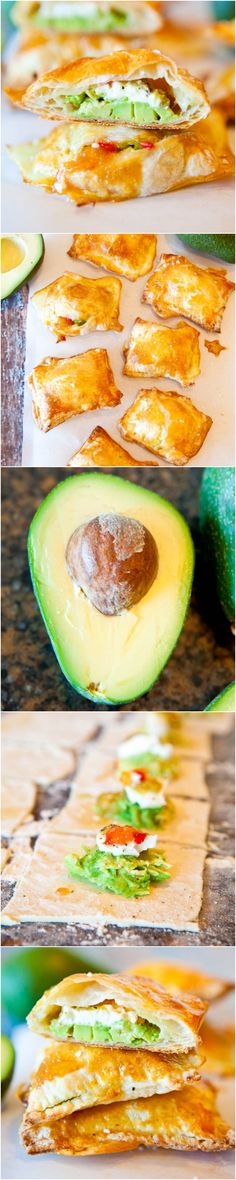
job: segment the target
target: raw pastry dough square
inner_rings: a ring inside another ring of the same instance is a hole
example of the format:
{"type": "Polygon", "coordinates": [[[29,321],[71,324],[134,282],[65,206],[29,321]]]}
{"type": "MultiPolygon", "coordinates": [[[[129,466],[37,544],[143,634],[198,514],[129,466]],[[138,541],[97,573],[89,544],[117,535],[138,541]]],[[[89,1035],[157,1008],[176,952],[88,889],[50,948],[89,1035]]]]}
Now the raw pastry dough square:
{"type": "Polygon", "coordinates": [[[106,277],[102,278],[88,278],[82,275],[75,275],[71,272],[66,272],[59,278],[36,292],[32,298],[32,303],[40,318],[47,327],[56,334],[58,340],[64,339],[68,336],[85,335],[96,330],[103,331],[113,330],[119,332],[123,330],[122,326],[119,321],[119,308],[121,292],[121,283],[119,279],[106,277]]]}
{"type": "Polygon", "coordinates": [[[154,466],[155,464],[140,461],[135,459],[101,427],[97,425],[79,450],[76,451],[68,462],[68,467],[82,467],[91,468],[99,466],[101,467],[105,466],[126,467],[154,466]]]}
{"type": "Polygon", "coordinates": [[[34,419],[39,428],[45,432],[59,424],[80,413],[104,407],[117,405],[121,399],[121,393],[116,387],[108,355],[106,350],[97,348],[75,356],[68,359],[47,357],[38,365],[34,369],[28,379],[29,386],[32,390],[32,410],[34,419]]]}
{"type": "Polygon", "coordinates": [[[164,392],[158,389],[141,389],[133,404],[128,409],[119,423],[122,436],[127,440],[145,446],[148,450],[172,464],[179,466],[185,465],[200,449],[212,425],[212,419],[194,406],[190,398],[174,392],[164,392]]]}
{"type": "MultiPolygon", "coordinates": [[[[181,719],[181,725],[176,732],[173,752],[178,758],[195,760],[200,764],[209,760],[212,751],[211,744],[211,732],[217,731],[218,725],[218,718],[213,726],[212,719],[214,714],[205,715],[198,713],[187,718],[186,714],[177,714],[181,719]]],[[[103,727],[99,736],[97,748],[102,751],[110,752],[112,757],[116,756],[118,744],[139,732],[151,733],[155,739],[155,717],[159,715],[158,711],[147,712],[141,709],[136,717],[132,712],[122,713],[114,710],[110,718],[108,714],[108,720],[104,725],[104,714],[103,718],[103,727]]]]}
{"type": "Polygon", "coordinates": [[[234,284],[226,278],[226,269],[218,269],[211,267],[205,268],[183,256],[174,254],[162,254],[157,268],[148,280],[143,293],[143,302],[151,304],[158,315],[164,318],[181,314],[207,330],[213,330],[220,331],[224,312],[230,294],[234,289],[234,284]]]}
{"type": "Polygon", "coordinates": [[[144,926],[154,928],[178,930],[198,930],[198,919],[202,901],[205,847],[195,848],[172,843],[162,840],[161,848],[171,868],[171,879],[151,888],[146,897],[131,899],[106,892],[101,892],[70,878],[65,865],[65,855],[78,854],[85,848],[93,847],[94,838],[70,833],[64,834],[48,831],[40,837],[35,848],[29,868],[15,889],[14,895],[3,911],[2,918],[3,925],[13,925],[19,922],[65,922],[99,929],[108,924],[117,925],[124,928],[144,926]]]}
{"type": "Polygon", "coordinates": [[[74,234],[71,248],[68,252],[69,256],[75,259],[82,259],[95,265],[124,276],[129,280],[134,281],[151,270],[156,255],[157,237],[153,234],[74,234]]]}
{"type": "Polygon", "coordinates": [[[128,376],[148,376],[173,378],[183,386],[193,384],[200,372],[200,363],[199,332],[192,326],[179,322],[175,328],[158,326],[150,321],[146,321],[138,317],[132,327],[129,344],[124,346],[124,354],[125,358],[124,373],[128,376]]]}
{"type": "MultiPolygon", "coordinates": [[[[66,804],[62,811],[50,821],[50,829],[83,833],[96,833],[108,823],[112,821],[112,817],[105,819],[99,815],[97,808],[99,796],[108,793],[116,794],[116,782],[113,776],[109,779],[96,774],[94,766],[94,778],[92,782],[89,773],[89,768],[85,764],[72,787],[71,798],[71,803],[66,804]]],[[[162,844],[162,839],[181,844],[197,847],[205,844],[207,834],[209,815],[209,805],[207,800],[190,798],[180,798],[176,793],[173,797],[173,809],[162,822],[158,832],[158,844],[162,844]]],[[[166,798],[172,800],[171,783],[166,790],[166,798]]],[[[122,784],[117,784],[118,791],[122,791],[122,784]]]]}
{"type": "Polygon", "coordinates": [[[2,719],[3,739],[17,745],[32,743],[38,744],[40,750],[43,743],[49,744],[53,743],[55,748],[60,746],[60,750],[66,747],[74,750],[81,747],[82,743],[93,738],[98,728],[98,721],[92,714],[80,711],[71,713],[60,711],[60,725],[58,712],[36,712],[20,711],[18,712],[5,714],[2,719]]]}
{"type": "Polygon", "coordinates": [[[35,783],[26,777],[18,778],[15,772],[15,779],[12,775],[10,782],[6,784],[2,783],[2,803],[1,828],[3,836],[10,836],[27,820],[31,818],[36,798],[36,788],[35,783]]]}

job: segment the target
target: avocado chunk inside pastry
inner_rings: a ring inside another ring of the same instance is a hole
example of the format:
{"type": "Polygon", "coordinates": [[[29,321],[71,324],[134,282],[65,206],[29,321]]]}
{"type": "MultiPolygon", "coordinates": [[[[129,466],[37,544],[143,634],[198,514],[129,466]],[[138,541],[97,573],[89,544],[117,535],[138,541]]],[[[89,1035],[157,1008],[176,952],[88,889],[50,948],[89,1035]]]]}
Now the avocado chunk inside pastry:
{"type": "Polygon", "coordinates": [[[14,5],[14,19],[17,24],[23,23],[20,10],[26,8],[25,19],[29,19],[38,26],[66,32],[117,33],[128,36],[158,29],[162,23],[159,11],[159,4],[140,3],[124,3],[119,1],[112,3],[103,2],[98,3],[88,0],[76,2],[76,0],[55,0],[55,2],[46,2],[26,5],[18,4],[14,5]]]}

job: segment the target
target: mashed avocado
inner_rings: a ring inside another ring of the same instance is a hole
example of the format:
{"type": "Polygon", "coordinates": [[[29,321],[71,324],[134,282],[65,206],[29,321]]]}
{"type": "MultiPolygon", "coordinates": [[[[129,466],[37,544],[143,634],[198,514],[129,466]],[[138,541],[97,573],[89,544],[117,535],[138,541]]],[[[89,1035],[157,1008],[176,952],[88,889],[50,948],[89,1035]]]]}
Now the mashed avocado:
{"type": "Polygon", "coordinates": [[[141,831],[152,830],[159,827],[161,822],[166,816],[167,809],[166,805],[162,803],[159,807],[142,807],[139,803],[130,801],[125,792],[115,794],[113,793],[104,793],[99,796],[97,804],[97,811],[100,817],[104,819],[121,819],[123,824],[129,824],[133,827],[141,831]]]}
{"type": "Polygon", "coordinates": [[[129,26],[131,22],[131,14],[127,11],[121,10],[114,5],[103,7],[98,4],[94,5],[86,11],[86,5],[78,3],[75,7],[75,12],[70,11],[72,5],[68,6],[67,11],[61,12],[59,4],[55,7],[54,13],[51,5],[47,5],[41,4],[38,12],[35,17],[35,22],[41,26],[48,26],[58,31],[89,33],[113,33],[121,31],[129,26]]]}
{"type": "Polygon", "coordinates": [[[169,868],[161,852],[154,852],[148,855],[144,853],[137,858],[123,855],[114,857],[111,853],[104,853],[95,847],[90,850],[85,848],[82,855],[70,854],[65,857],[65,863],[70,876],[76,879],[86,881],[93,886],[102,891],[108,891],[128,897],[138,897],[146,894],[149,890],[151,883],[162,881],[170,876],[169,868]]]}
{"type": "Polygon", "coordinates": [[[145,1044],[155,1044],[158,1039],[160,1032],[158,1026],[152,1024],[145,1020],[139,1019],[134,1023],[127,1018],[115,1021],[115,1023],[108,1027],[98,1022],[88,1025],[77,1023],[68,1025],[60,1020],[59,1018],[51,1020],[49,1032],[54,1035],[63,1039],[69,1036],[76,1041],[88,1043],[105,1043],[125,1045],[131,1047],[141,1047],[145,1044]]]}

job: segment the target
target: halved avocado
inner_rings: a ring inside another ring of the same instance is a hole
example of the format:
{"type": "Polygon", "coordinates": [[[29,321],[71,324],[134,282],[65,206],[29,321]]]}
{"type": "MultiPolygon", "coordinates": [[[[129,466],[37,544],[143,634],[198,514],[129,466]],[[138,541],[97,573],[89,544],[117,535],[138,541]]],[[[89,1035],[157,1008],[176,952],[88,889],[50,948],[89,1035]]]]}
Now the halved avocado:
{"type": "Polygon", "coordinates": [[[42,262],[44,254],[44,240],[41,234],[6,234],[1,236],[1,301],[19,289],[36,270],[42,262]]]}
{"type": "Polygon", "coordinates": [[[147,691],[156,680],[174,648],[183,625],[191,591],[194,560],[192,539],[186,522],[173,506],[158,495],[119,477],[98,472],[74,475],[58,485],[48,495],[34,516],[29,532],[28,548],[31,576],[36,597],[56,655],[63,672],[75,690],[90,699],[113,704],[131,701],[147,691]],[[114,518],[118,515],[139,522],[150,533],[158,552],[158,566],[149,589],[134,606],[115,614],[105,614],[95,606],[70,575],[66,562],[69,541],[75,531],[102,515],[114,518]]]}
{"type": "Polygon", "coordinates": [[[228,686],[215,698],[209,704],[204,711],[235,712],[235,682],[233,682],[228,686]]]}

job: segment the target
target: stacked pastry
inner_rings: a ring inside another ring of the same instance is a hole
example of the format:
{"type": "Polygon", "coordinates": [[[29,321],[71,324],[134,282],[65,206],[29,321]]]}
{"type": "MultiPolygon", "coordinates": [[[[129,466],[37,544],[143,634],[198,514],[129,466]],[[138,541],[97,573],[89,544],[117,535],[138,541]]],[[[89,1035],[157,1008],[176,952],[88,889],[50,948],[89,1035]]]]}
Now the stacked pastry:
{"type": "Polygon", "coordinates": [[[67,1155],[82,1155],[110,1153],[134,1149],[140,1146],[186,1149],[221,1150],[233,1145],[233,1136],[215,1108],[214,1090],[206,1083],[198,1080],[201,1061],[198,1036],[206,1005],[199,999],[174,997],[146,979],[89,974],[69,977],[48,991],[36,1005],[28,1019],[30,1028],[50,1040],[33,1075],[26,1098],[27,1104],[21,1128],[22,1141],[29,1153],[54,1151],[67,1155]]]}
{"type": "Polygon", "coordinates": [[[62,126],[51,132],[47,139],[9,149],[11,156],[19,166],[25,180],[42,185],[45,189],[65,195],[80,205],[94,201],[119,200],[149,195],[233,174],[233,156],[228,148],[224,120],[219,112],[212,112],[202,83],[180,68],[164,53],[151,46],[145,47],[145,37],[159,28],[159,5],[153,4],[79,4],[73,3],[63,5],[62,22],[60,18],[60,4],[27,5],[27,9],[33,10],[33,23],[47,24],[62,35],[67,16],[71,27],[78,29],[82,18],[84,30],[93,32],[122,33],[122,41],[111,46],[103,43],[101,56],[81,57],[82,48],[71,44],[66,60],[51,72],[42,74],[24,90],[10,83],[6,93],[19,105],[52,120],[62,121],[62,126]],[[136,36],[142,39],[141,47],[130,48],[127,39],[136,36]],[[78,57],[74,60],[68,55],[76,51],[78,57]]]}

